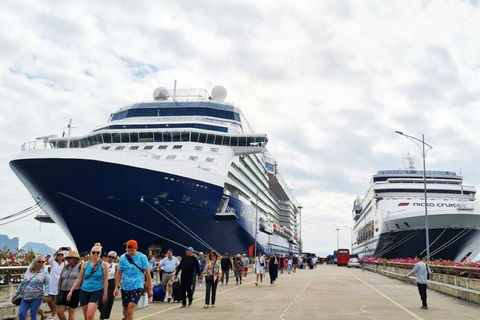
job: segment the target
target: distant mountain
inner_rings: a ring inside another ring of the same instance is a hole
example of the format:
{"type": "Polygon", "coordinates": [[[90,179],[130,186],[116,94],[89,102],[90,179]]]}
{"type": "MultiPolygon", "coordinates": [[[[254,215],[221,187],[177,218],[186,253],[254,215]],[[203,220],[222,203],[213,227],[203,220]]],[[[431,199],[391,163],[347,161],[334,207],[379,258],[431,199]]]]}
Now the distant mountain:
{"type": "Polygon", "coordinates": [[[15,252],[18,250],[19,244],[19,238],[17,237],[15,237],[11,239],[6,235],[0,235],[0,249],[2,249],[5,247],[7,247],[10,251],[15,252]]]}
{"type": "MultiPolygon", "coordinates": [[[[42,243],[28,242],[21,248],[25,251],[29,251],[31,250],[36,253],[49,254],[53,254],[56,250],[42,243]]],[[[12,252],[16,252],[19,248],[19,238],[15,237],[11,239],[6,235],[0,235],[0,250],[6,247],[12,252]]]]}
{"type": "Polygon", "coordinates": [[[52,254],[55,253],[56,249],[54,249],[42,243],[30,242],[28,242],[21,248],[25,251],[29,251],[31,250],[36,253],[40,253],[46,255],[52,254]]]}

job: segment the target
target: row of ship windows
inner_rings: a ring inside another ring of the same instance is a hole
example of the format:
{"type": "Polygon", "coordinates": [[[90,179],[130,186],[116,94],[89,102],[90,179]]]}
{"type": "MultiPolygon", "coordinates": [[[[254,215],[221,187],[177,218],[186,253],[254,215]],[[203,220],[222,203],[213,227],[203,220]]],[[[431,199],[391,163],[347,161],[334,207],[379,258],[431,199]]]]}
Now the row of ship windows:
{"type": "MultiPolygon", "coordinates": [[[[177,156],[175,155],[167,155],[166,159],[168,160],[172,160],[176,159],[177,156]]],[[[198,160],[198,156],[189,156],[188,160],[191,161],[196,161],[198,160]]],[[[214,162],[216,158],[208,157],[204,160],[207,162],[214,162]]],[[[118,146],[114,149],[117,150],[122,150],[126,147],[122,146],[118,146]]],[[[128,149],[132,150],[137,150],[138,148],[137,146],[133,146],[128,149]]],[[[106,146],[101,148],[104,150],[109,150],[110,148],[110,146],[106,146]]],[[[160,159],[161,157],[161,155],[155,155],[154,158],[156,159],[160,159]]],[[[143,149],[147,149],[146,147],[143,149]]]]}
{"type": "Polygon", "coordinates": [[[183,132],[136,132],[114,133],[101,133],[92,135],[85,137],[73,139],[68,139],[50,140],[50,147],[55,148],[69,148],[85,148],[99,144],[120,143],[150,143],[157,142],[161,143],[168,142],[190,142],[229,146],[232,147],[265,147],[268,141],[267,136],[227,136],[211,134],[185,131],[183,132]]]}
{"type": "MultiPolygon", "coordinates": [[[[376,190],[374,191],[378,194],[383,193],[424,193],[424,189],[383,189],[385,190],[379,189],[381,190],[376,190]]],[[[436,194],[440,193],[451,194],[475,195],[475,192],[470,191],[454,190],[431,190],[427,189],[427,194],[436,193],[436,194]]]]}
{"type": "MultiPolygon", "coordinates": [[[[179,183],[181,182],[184,184],[190,185],[201,188],[207,189],[207,186],[205,185],[200,184],[183,180],[173,178],[166,176],[163,178],[166,180],[170,180],[170,181],[179,183]]],[[[156,196],[161,198],[165,198],[168,196],[169,192],[167,191],[162,191],[156,196]],[[163,195],[165,196],[162,196],[163,195]]],[[[208,203],[208,200],[207,201],[208,203]]]]}
{"type": "MultiPolygon", "coordinates": [[[[149,145],[143,147],[143,150],[152,150],[154,146],[149,145]]],[[[196,151],[202,151],[204,147],[200,146],[195,146],[194,149],[196,151]]],[[[178,150],[178,149],[182,149],[183,145],[175,145],[171,148],[178,150]]],[[[167,145],[161,145],[156,148],[162,150],[167,149],[167,145]]],[[[118,146],[113,150],[124,150],[126,146],[118,146]]],[[[128,150],[138,150],[140,146],[132,146],[128,148],[130,149],[128,150]]],[[[210,148],[210,152],[214,152],[215,153],[219,151],[219,148],[210,148]]],[[[101,148],[104,150],[108,150],[112,147],[108,146],[105,146],[101,148]]]]}

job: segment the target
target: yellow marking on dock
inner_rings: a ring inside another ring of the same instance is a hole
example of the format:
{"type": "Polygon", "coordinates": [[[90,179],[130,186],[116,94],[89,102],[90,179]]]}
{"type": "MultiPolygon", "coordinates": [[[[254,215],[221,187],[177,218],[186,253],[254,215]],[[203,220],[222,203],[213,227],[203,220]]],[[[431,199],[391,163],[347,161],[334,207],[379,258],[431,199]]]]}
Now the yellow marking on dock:
{"type": "Polygon", "coordinates": [[[389,297],[363,280],[352,273],[351,272],[352,276],[353,276],[361,282],[363,283],[379,294],[384,298],[401,309],[405,312],[412,316],[414,318],[419,320],[423,320],[423,318],[422,318],[413,312],[406,308],[389,297]]]}

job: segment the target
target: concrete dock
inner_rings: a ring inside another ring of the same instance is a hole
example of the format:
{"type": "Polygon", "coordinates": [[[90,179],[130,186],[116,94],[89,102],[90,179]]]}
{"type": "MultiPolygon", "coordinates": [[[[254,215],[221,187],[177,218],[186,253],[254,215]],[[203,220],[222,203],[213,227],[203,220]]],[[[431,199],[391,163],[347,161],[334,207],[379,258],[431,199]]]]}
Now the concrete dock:
{"type": "MultiPolygon", "coordinates": [[[[433,291],[428,289],[428,310],[420,309],[421,303],[416,286],[375,273],[359,269],[324,265],[320,265],[314,270],[299,270],[295,273],[287,274],[280,274],[276,284],[271,287],[268,276],[261,286],[255,286],[253,273],[249,275],[242,285],[235,285],[235,278],[231,277],[228,285],[218,286],[216,308],[203,309],[204,303],[205,288],[197,285],[192,308],[180,308],[181,303],[150,303],[149,307],[135,312],[135,320],[174,319],[250,319],[384,319],[479,319],[480,305],[468,302],[433,291]]],[[[117,299],[113,308],[111,320],[122,320],[121,301],[117,299]]],[[[84,319],[79,307],[77,311],[77,319],[84,319]]],[[[94,319],[99,317],[98,311],[94,319]]]]}

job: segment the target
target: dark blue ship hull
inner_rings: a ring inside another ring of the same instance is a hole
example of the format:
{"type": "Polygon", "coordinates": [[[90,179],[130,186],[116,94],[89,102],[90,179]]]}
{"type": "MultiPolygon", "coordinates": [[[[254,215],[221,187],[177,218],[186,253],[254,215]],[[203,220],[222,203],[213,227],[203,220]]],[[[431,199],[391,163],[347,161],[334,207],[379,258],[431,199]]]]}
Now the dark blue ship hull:
{"type": "MultiPolygon", "coordinates": [[[[76,159],[17,159],[10,162],[11,167],[38,203],[45,204],[42,208],[66,233],[80,252],[89,251],[96,242],[101,243],[105,252],[112,250],[122,253],[125,249],[124,243],[131,238],[138,241],[140,251],[144,251],[153,244],[160,246],[163,251],[171,247],[175,254],[183,254],[185,247],[193,246],[196,251],[208,251],[212,248],[221,253],[248,253],[249,247],[255,243],[255,213],[251,207],[231,196],[228,205],[235,210],[237,220],[219,221],[214,217],[224,195],[223,187],[167,173],[101,161],[76,159]]],[[[282,237],[259,232],[257,236],[258,245],[257,250],[283,253],[296,250],[282,237]]]]}

